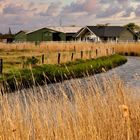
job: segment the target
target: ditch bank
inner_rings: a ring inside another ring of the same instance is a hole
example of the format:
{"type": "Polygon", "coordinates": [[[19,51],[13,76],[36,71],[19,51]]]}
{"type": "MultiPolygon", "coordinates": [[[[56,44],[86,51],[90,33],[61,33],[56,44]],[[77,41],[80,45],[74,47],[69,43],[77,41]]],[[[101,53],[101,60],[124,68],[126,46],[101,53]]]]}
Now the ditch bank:
{"type": "Polygon", "coordinates": [[[136,58],[136,56],[140,57],[140,53],[134,52],[120,52],[117,54],[127,56],[135,56],[136,58]]]}
{"type": "Polygon", "coordinates": [[[121,56],[121,55],[116,54],[114,55],[108,56],[95,59],[85,60],[78,60],[73,62],[69,62],[65,64],[57,65],[49,65],[35,66],[31,69],[24,69],[17,71],[13,72],[9,72],[9,73],[2,76],[0,80],[3,86],[3,89],[9,92],[22,89],[25,88],[29,88],[32,86],[42,85],[46,84],[50,84],[60,82],[71,79],[84,77],[88,75],[88,76],[91,75],[96,74],[107,71],[111,69],[121,65],[127,62],[127,58],[125,56],[121,56]]]}

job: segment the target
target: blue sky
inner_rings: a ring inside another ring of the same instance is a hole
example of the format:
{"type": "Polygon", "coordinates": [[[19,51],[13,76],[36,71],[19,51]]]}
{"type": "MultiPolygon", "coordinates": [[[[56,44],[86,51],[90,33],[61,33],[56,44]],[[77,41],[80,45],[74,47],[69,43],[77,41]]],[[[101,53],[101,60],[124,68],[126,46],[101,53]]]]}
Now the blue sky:
{"type": "Polygon", "coordinates": [[[110,25],[122,25],[126,24],[130,22],[134,22],[140,25],[140,0],[0,0],[0,32],[7,32],[9,27],[10,27],[13,32],[16,32],[22,29],[23,30],[31,30],[42,27],[47,26],[59,26],[60,24],[60,20],[62,21],[62,25],[66,26],[73,25],[81,26],[101,24],[110,23],[110,25]]]}

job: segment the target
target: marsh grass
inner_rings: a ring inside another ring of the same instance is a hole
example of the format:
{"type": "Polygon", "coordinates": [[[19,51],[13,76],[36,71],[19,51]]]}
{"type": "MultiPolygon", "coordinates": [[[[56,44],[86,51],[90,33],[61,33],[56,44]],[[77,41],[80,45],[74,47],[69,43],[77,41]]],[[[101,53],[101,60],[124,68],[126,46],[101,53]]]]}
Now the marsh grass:
{"type": "Polygon", "coordinates": [[[13,139],[17,140],[24,139],[34,139],[38,140],[42,139],[59,140],[81,140],[85,139],[92,140],[105,140],[109,139],[114,140],[138,140],[140,137],[140,106],[139,99],[134,97],[132,90],[127,88],[119,79],[115,77],[111,78],[104,78],[102,84],[100,84],[96,77],[83,80],[74,80],[68,81],[62,84],[59,84],[35,88],[35,87],[27,90],[17,91],[11,94],[4,94],[0,99],[0,139],[13,139]]]}
{"type": "MultiPolygon", "coordinates": [[[[134,95],[135,88],[126,87],[123,82],[119,79],[115,77],[112,78],[106,77],[102,79],[103,81],[98,81],[96,77],[76,80],[65,81],[63,84],[47,85],[40,87],[41,86],[21,90],[19,89],[15,92],[10,94],[3,92],[0,97],[0,139],[5,140],[11,139],[18,140],[22,139],[25,140],[33,139],[38,140],[42,139],[53,140],[98,140],[140,140],[140,100],[139,95],[134,95]]],[[[104,48],[104,46],[109,47],[115,47],[116,52],[121,52],[132,51],[140,52],[139,45],[134,43],[132,44],[92,44],[95,48],[97,47],[104,48]],[[131,46],[129,50],[129,46],[131,46]]],[[[0,48],[4,53],[3,49],[10,52],[17,51],[17,50],[22,51],[26,48],[28,53],[32,50],[43,51],[39,48],[34,48],[33,44],[29,44],[21,45],[20,47],[15,44],[9,45],[1,44],[0,48]]],[[[79,47],[83,47],[86,49],[92,46],[83,44],[85,45],[79,43],[79,47]]],[[[51,46],[45,47],[51,51],[58,51],[58,50],[51,46]]],[[[67,47],[56,46],[56,48],[62,49],[63,51],[67,49],[67,47]]],[[[44,45],[43,43],[42,48],[44,52],[44,45]]],[[[73,46],[68,51],[72,50],[73,46]]],[[[75,50],[78,50],[77,46],[75,50]]]]}
{"type": "MultiPolygon", "coordinates": [[[[85,60],[80,59],[76,61],[70,62],[64,63],[66,64],[52,65],[46,65],[38,66],[35,64],[30,64],[30,70],[29,68],[25,68],[21,70],[11,71],[9,73],[5,74],[3,74],[0,80],[1,83],[3,83],[4,90],[10,89],[10,91],[18,90],[16,89],[18,88],[23,89],[24,87],[28,88],[34,85],[35,86],[47,84],[54,83],[63,82],[63,81],[75,78],[80,78],[95,74],[110,70],[111,69],[126,63],[127,61],[126,57],[119,55],[115,54],[117,55],[106,56],[95,59],[91,59],[85,60]]],[[[29,63],[30,62],[36,62],[36,59],[30,59],[29,63]]]]}
{"type": "MultiPolygon", "coordinates": [[[[41,57],[43,53],[45,57],[44,63],[47,64],[57,64],[58,58],[58,53],[61,53],[61,63],[65,63],[71,61],[71,57],[72,53],[74,54],[73,58],[73,62],[74,61],[81,58],[81,53],[79,52],[83,51],[83,59],[95,58],[103,56],[111,55],[112,53],[112,48],[110,48],[106,45],[105,44],[103,48],[102,46],[101,48],[102,44],[97,45],[97,44],[82,42],[66,42],[68,43],[62,42],[44,42],[37,46],[33,43],[29,43],[9,44],[0,43],[0,58],[3,58],[4,62],[4,73],[6,73],[10,70],[18,69],[22,69],[22,59],[24,56],[26,60],[27,59],[33,57],[33,56],[38,58],[40,61],[41,62],[41,57]],[[98,54],[96,57],[96,52],[95,52],[98,47],[98,54]],[[109,49],[109,54],[106,53],[106,49],[109,49]]],[[[40,66],[42,64],[40,63],[39,63],[40,66]]]]}

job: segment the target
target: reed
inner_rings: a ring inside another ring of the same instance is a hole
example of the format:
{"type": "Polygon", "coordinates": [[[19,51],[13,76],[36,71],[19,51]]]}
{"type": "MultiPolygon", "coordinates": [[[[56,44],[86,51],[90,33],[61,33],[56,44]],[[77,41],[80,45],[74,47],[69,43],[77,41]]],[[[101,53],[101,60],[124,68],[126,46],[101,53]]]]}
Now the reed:
{"type": "Polygon", "coordinates": [[[5,94],[0,97],[0,139],[34,139],[38,140],[42,139],[73,140],[85,139],[92,140],[105,140],[109,139],[114,140],[123,140],[140,139],[140,105],[139,98],[134,93],[134,89],[128,88],[124,85],[122,81],[115,77],[112,78],[106,77],[104,79],[100,79],[100,84],[96,77],[94,78],[90,78],[79,80],[75,80],[67,81],[62,84],[59,84],[51,86],[46,85],[42,87],[28,89],[28,90],[17,91],[17,92],[10,94],[5,94]]]}
{"type": "Polygon", "coordinates": [[[42,55],[44,55],[44,64],[57,64],[58,62],[58,53],[61,53],[61,63],[65,63],[71,61],[72,52],[74,54],[73,57],[73,61],[78,60],[76,59],[81,59],[81,51],[83,52],[82,59],[88,59],[111,55],[112,53],[112,48],[109,48],[109,46],[104,44],[97,44],[85,42],[43,42],[36,46],[35,43],[20,43],[8,44],[0,43],[0,58],[2,58],[4,63],[4,70],[2,70],[6,73],[9,71],[15,70],[22,69],[23,59],[25,60],[34,56],[40,60],[40,66],[42,59],[42,55]],[[96,54],[96,50],[98,49],[98,54],[96,54]],[[106,51],[107,49],[108,51],[108,52],[106,51]]]}

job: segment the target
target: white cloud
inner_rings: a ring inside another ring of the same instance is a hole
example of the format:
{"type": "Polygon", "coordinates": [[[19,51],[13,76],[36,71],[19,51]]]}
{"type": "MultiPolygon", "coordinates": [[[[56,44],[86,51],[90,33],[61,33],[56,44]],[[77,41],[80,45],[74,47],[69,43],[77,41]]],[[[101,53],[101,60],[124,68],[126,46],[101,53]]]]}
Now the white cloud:
{"type": "Polygon", "coordinates": [[[59,25],[60,18],[62,21],[64,26],[65,25],[69,25],[73,24],[85,26],[83,25],[94,25],[98,23],[104,23],[109,22],[115,24],[120,24],[128,22],[135,22],[140,23],[140,1],[138,0],[84,0],[72,0],[68,2],[68,0],[64,1],[65,0],[53,0],[53,2],[50,2],[46,0],[42,1],[38,0],[38,2],[33,1],[21,0],[0,0],[0,26],[1,24],[0,32],[5,32],[8,30],[9,26],[15,31],[16,31],[20,29],[29,29],[50,25],[59,25]]]}

